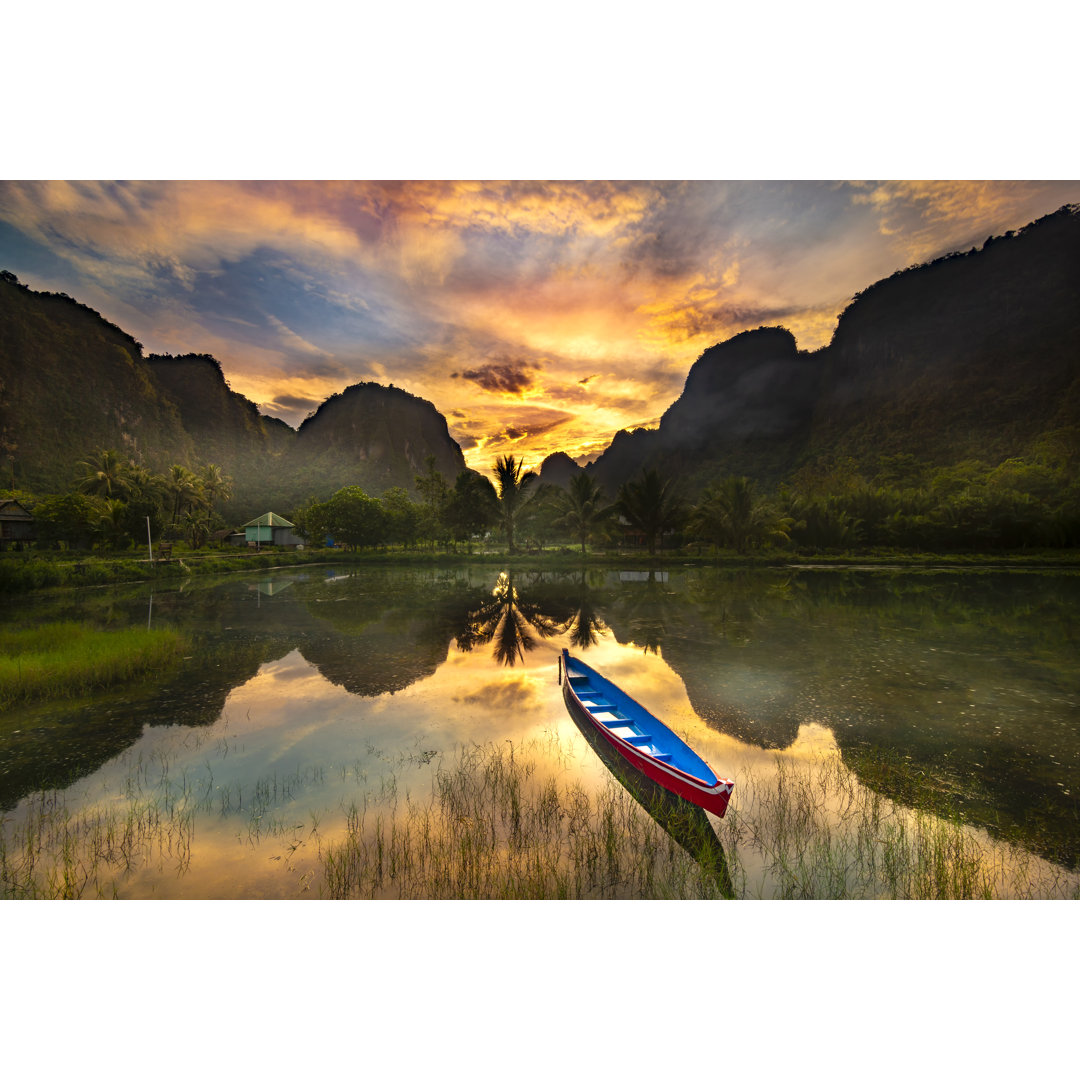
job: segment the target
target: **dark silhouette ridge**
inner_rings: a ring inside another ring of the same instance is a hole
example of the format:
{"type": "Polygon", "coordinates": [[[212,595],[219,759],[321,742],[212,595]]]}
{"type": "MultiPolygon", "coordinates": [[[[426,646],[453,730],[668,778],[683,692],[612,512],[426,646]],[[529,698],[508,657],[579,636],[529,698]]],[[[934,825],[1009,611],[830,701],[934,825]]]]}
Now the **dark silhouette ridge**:
{"type": "Polygon", "coordinates": [[[849,456],[861,461],[906,452],[938,466],[972,457],[994,463],[1025,452],[1040,434],[1080,424],[1080,207],[1066,206],[1014,233],[988,238],[982,247],[902,270],[859,293],[841,315],[831,344],[813,353],[798,352],[789,331],[776,327],[747,331],[705,351],[690,369],[682,396],[665,412],[658,429],[618,433],[603,455],[586,468],[612,496],[621,484],[649,466],[699,485],[732,471],[774,483],[806,463],[849,456]]]}
{"type": "MultiPolygon", "coordinates": [[[[1050,432],[1080,427],[1080,207],[1066,206],[1013,233],[893,274],[858,293],[841,315],[831,344],[813,353],[799,352],[790,332],[779,326],[746,331],[706,350],[690,369],[682,395],[665,412],[657,430],[622,431],[587,470],[614,499],[620,485],[650,467],[699,487],[732,472],[775,484],[802,466],[852,457],[861,463],[907,452],[932,465],[950,465],[970,457],[991,463],[1027,453],[1035,439],[1050,432]]],[[[228,516],[240,522],[272,505],[289,508],[355,483],[377,496],[395,485],[410,491],[429,454],[449,484],[466,465],[436,406],[395,387],[362,382],[325,401],[296,432],[229,388],[218,361],[204,354],[144,357],[138,341],[67,295],[31,291],[8,271],[0,271],[0,437],[11,447],[15,486],[42,493],[69,489],[77,462],[109,447],[152,469],[215,462],[236,481],[228,516]]],[[[563,454],[544,462],[544,481],[563,487],[579,467],[563,454]]]]}
{"type": "Polygon", "coordinates": [[[296,432],[279,419],[260,414],[256,404],[230,388],[219,360],[207,354],[143,356],[141,344],[89,308],[62,295],[34,292],[7,271],[0,273],[0,435],[13,452],[14,486],[41,493],[64,491],[72,484],[78,462],[108,447],[149,470],[163,471],[174,463],[193,467],[212,462],[233,478],[233,497],[226,510],[231,521],[244,522],[271,505],[288,510],[314,496],[325,499],[343,485],[358,483],[375,495],[397,485],[412,493],[414,474],[424,471],[428,454],[450,485],[465,465],[459,445],[450,438],[445,418],[431,404],[400,389],[362,382],[328,399],[296,432]]]}
{"type": "Polygon", "coordinates": [[[351,386],[327,399],[301,425],[297,434],[297,452],[303,464],[321,463],[329,469],[346,466],[349,476],[355,478],[357,466],[369,476],[370,489],[378,493],[393,485],[412,489],[414,476],[425,471],[427,458],[434,455],[436,468],[451,485],[466,465],[460,446],[450,437],[446,419],[432,403],[393,386],[387,387],[374,382],[363,382],[351,386]]]}
{"type": "Polygon", "coordinates": [[[581,466],[576,463],[565,453],[560,451],[546,457],[540,466],[539,479],[542,484],[550,484],[567,490],[574,477],[583,471],[581,466]]]}

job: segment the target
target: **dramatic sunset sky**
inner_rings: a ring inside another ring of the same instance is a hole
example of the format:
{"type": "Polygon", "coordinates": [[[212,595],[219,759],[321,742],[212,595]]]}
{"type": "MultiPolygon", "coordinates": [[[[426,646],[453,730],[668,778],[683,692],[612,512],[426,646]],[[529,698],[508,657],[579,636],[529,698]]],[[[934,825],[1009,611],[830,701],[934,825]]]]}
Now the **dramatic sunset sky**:
{"type": "Polygon", "coordinates": [[[763,325],[786,325],[806,350],[827,345],[840,313],[856,291],[902,267],[975,244],[1080,199],[1080,182],[711,182],[114,182],[0,182],[0,264],[34,289],[66,292],[132,333],[149,352],[208,352],[219,358],[232,387],[295,427],[329,395],[363,379],[392,383],[436,404],[473,467],[486,469],[497,454],[513,452],[534,466],[559,448],[582,461],[601,453],[618,429],[654,424],[681,391],[689,367],[705,348],[742,330],[763,325]]]}

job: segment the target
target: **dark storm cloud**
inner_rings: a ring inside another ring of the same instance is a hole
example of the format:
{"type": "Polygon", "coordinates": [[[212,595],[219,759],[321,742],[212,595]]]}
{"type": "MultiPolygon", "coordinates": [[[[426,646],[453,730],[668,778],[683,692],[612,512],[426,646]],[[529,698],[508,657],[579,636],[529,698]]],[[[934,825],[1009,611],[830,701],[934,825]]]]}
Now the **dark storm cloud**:
{"type": "Polygon", "coordinates": [[[548,433],[565,424],[572,419],[572,415],[565,413],[554,413],[550,410],[530,410],[536,418],[529,420],[522,420],[508,424],[500,431],[488,437],[485,443],[486,448],[548,433]]]}
{"type": "Polygon", "coordinates": [[[312,409],[320,403],[317,399],[290,395],[280,395],[272,402],[266,403],[266,407],[281,410],[291,410],[312,409]]]}
{"type": "Polygon", "coordinates": [[[714,343],[724,340],[732,335],[733,329],[752,328],[782,324],[784,320],[798,314],[805,309],[794,305],[761,306],[735,303],[705,307],[688,304],[683,308],[672,311],[664,321],[674,340],[688,340],[703,336],[716,338],[714,343]]]}
{"type": "Polygon", "coordinates": [[[453,373],[452,377],[460,377],[474,382],[489,392],[510,394],[519,396],[534,386],[533,369],[523,364],[512,362],[487,364],[481,367],[453,373]]]}

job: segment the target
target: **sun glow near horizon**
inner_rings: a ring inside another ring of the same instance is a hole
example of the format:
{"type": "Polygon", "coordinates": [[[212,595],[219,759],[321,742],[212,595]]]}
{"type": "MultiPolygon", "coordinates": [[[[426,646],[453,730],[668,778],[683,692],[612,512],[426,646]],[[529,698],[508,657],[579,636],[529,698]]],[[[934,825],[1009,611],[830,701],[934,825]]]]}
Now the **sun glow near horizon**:
{"type": "Polygon", "coordinates": [[[435,404],[472,467],[485,471],[507,451],[535,466],[557,449],[580,461],[600,454],[618,430],[654,425],[680,394],[693,361],[707,348],[744,330],[782,324],[806,351],[827,345],[840,313],[856,292],[910,264],[1021,226],[1080,197],[1080,181],[792,182],[409,182],[126,182],[0,181],[0,226],[5,266],[33,289],[68,293],[137,337],[149,352],[211,352],[234,389],[295,428],[330,395],[364,380],[392,383],[435,404]]]}

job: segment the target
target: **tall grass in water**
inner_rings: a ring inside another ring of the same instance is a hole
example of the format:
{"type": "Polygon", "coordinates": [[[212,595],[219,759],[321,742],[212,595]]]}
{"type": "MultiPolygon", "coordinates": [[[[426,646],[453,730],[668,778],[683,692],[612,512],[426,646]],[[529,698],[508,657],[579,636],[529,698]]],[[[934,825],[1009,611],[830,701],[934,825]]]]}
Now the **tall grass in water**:
{"type": "Polygon", "coordinates": [[[169,629],[129,629],[101,631],[76,622],[62,622],[31,629],[0,631],[0,706],[24,700],[75,696],[96,687],[102,687],[167,668],[176,662],[185,644],[183,636],[169,629]]]}
{"type": "MultiPolygon", "coordinates": [[[[171,752],[157,752],[130,758],[128,772],[117,787],[107,782],[93,801],[58,790],[40,792],[23,801],[14,813],[0,816],[0,899],[55,899],[112,898],[141,895],[163,877],[184,878],[198,859],[197,826],[228,818],[236,823],[236,840],[254,862],[279,861],[284,870],[293,873],[293,857],[308,841],[306,827],[295,824],[296,812],[286,810],[304,789],[325,783],[325,770],[313,766],[288,774],[259,777],[251,786],[216,783],[209,757],[198,770],[176,763],[171,752]],[[268,845],[279,853],[267,856],[268,845]]],[[[298,891],[307,892],[312,871],[299,878],[298,891]]],[[[236,878],[238,893],[246,885],[242,872],[236,878]]],[[[318,833],[318,820],[313,816],[312,837],[318,833]]],[[[203,741],[197,735],[192,741],[196,749],[203,741]]]]}
{"type": "MultiPolygon", "coordinates": [[[[528,750],[489,745],[461,750],[452,762],[439,765],[427,801],[376,798],[350,808],[344,838],[322,844],[323,892],[330,897],[514,899],[595,898],[721,898],[724,890],[706,865],[699,865],[613,780],[592,794],[576,783],[541,778],[528,750]]],[[[746,898],[1080,898],[1080,877],[956,821],[900,806],[860,784],[835,753],[801,764],[777,754],[774,771],[758,769],[739,776],[727,817],[715,823],[737,897],[746,898]]]]}
{"type": "Polygon", "coordinates": [[[741,886],[744,897],[827,899],[981,899],[1080,898],[1080,876],[966,824],[959,815],[947,817],[897,803],[859,782],[837,753],[823,753],[816,759],[798,763],[776,754],[774,771],[749,771],[736,777],[737,798],[718,830],[721,841],[747,875],[741,886]]]}
{"type": "Polygon", "coordinates": [[[116,898],[118,883],[137,869],[153,865],[182,874],[191,861],[195,811],[190,807],[163,806],[159,799],[135,798],[125,806],[72,811],[61,792],[49,791],[32,796],[20,829],[0,828],[0,899],[51,899],[116,898]]]}
{"type": "Polygon", "coordinates": [[[736,773],[735,795],[724,819],[703,821],[718,839],[714,846],[694,844],[648,801],[644,805],[611,778],[595,784],[582,773],[579,749],[553,737],[533,743],[472,745],[442,756],[430,751],[394,759],[370,749],[368,760],[222,783],[210,763],[177,765],[168,752],[138,757],[118,786],[111,780],[97,802],[55,791],[37,794],[0,819],[0,897],[13,898],[137,895],[164,875],[198,876],[201,855],[197,835],[209,823],[231,822],[238,861],[230,864],[237,894],[249,895],[245,865],[259,878],[269,863],[296,875],[294,895],[358,898],[628,899],[781,898],[1080,898],[1080,876],[954,820],[898,804],[860,783],[835,751],[804,759],[764,753],[736,773]],[[304,798],[313,826],[298,824],[297,796],[315,793],[329,782],[334,786],[318,805],[304,798]]]}
{"type": "Polygon", "coordinates": [[[432,778],[430,797],[422,805],[407,794],[403,802],[395,789],[389,799],[370,799],[349,809],[344,838],[324,844],[319,852],[324,874],[323,893],[333,898],[365,897],[447,899],[720,898],[721,891],[708,867],[698,867],[614,781],[592,795],[579,784],[542,776],[530,749],[491,745],[463,747],[451,762],[442,762],[432,778]]]}

